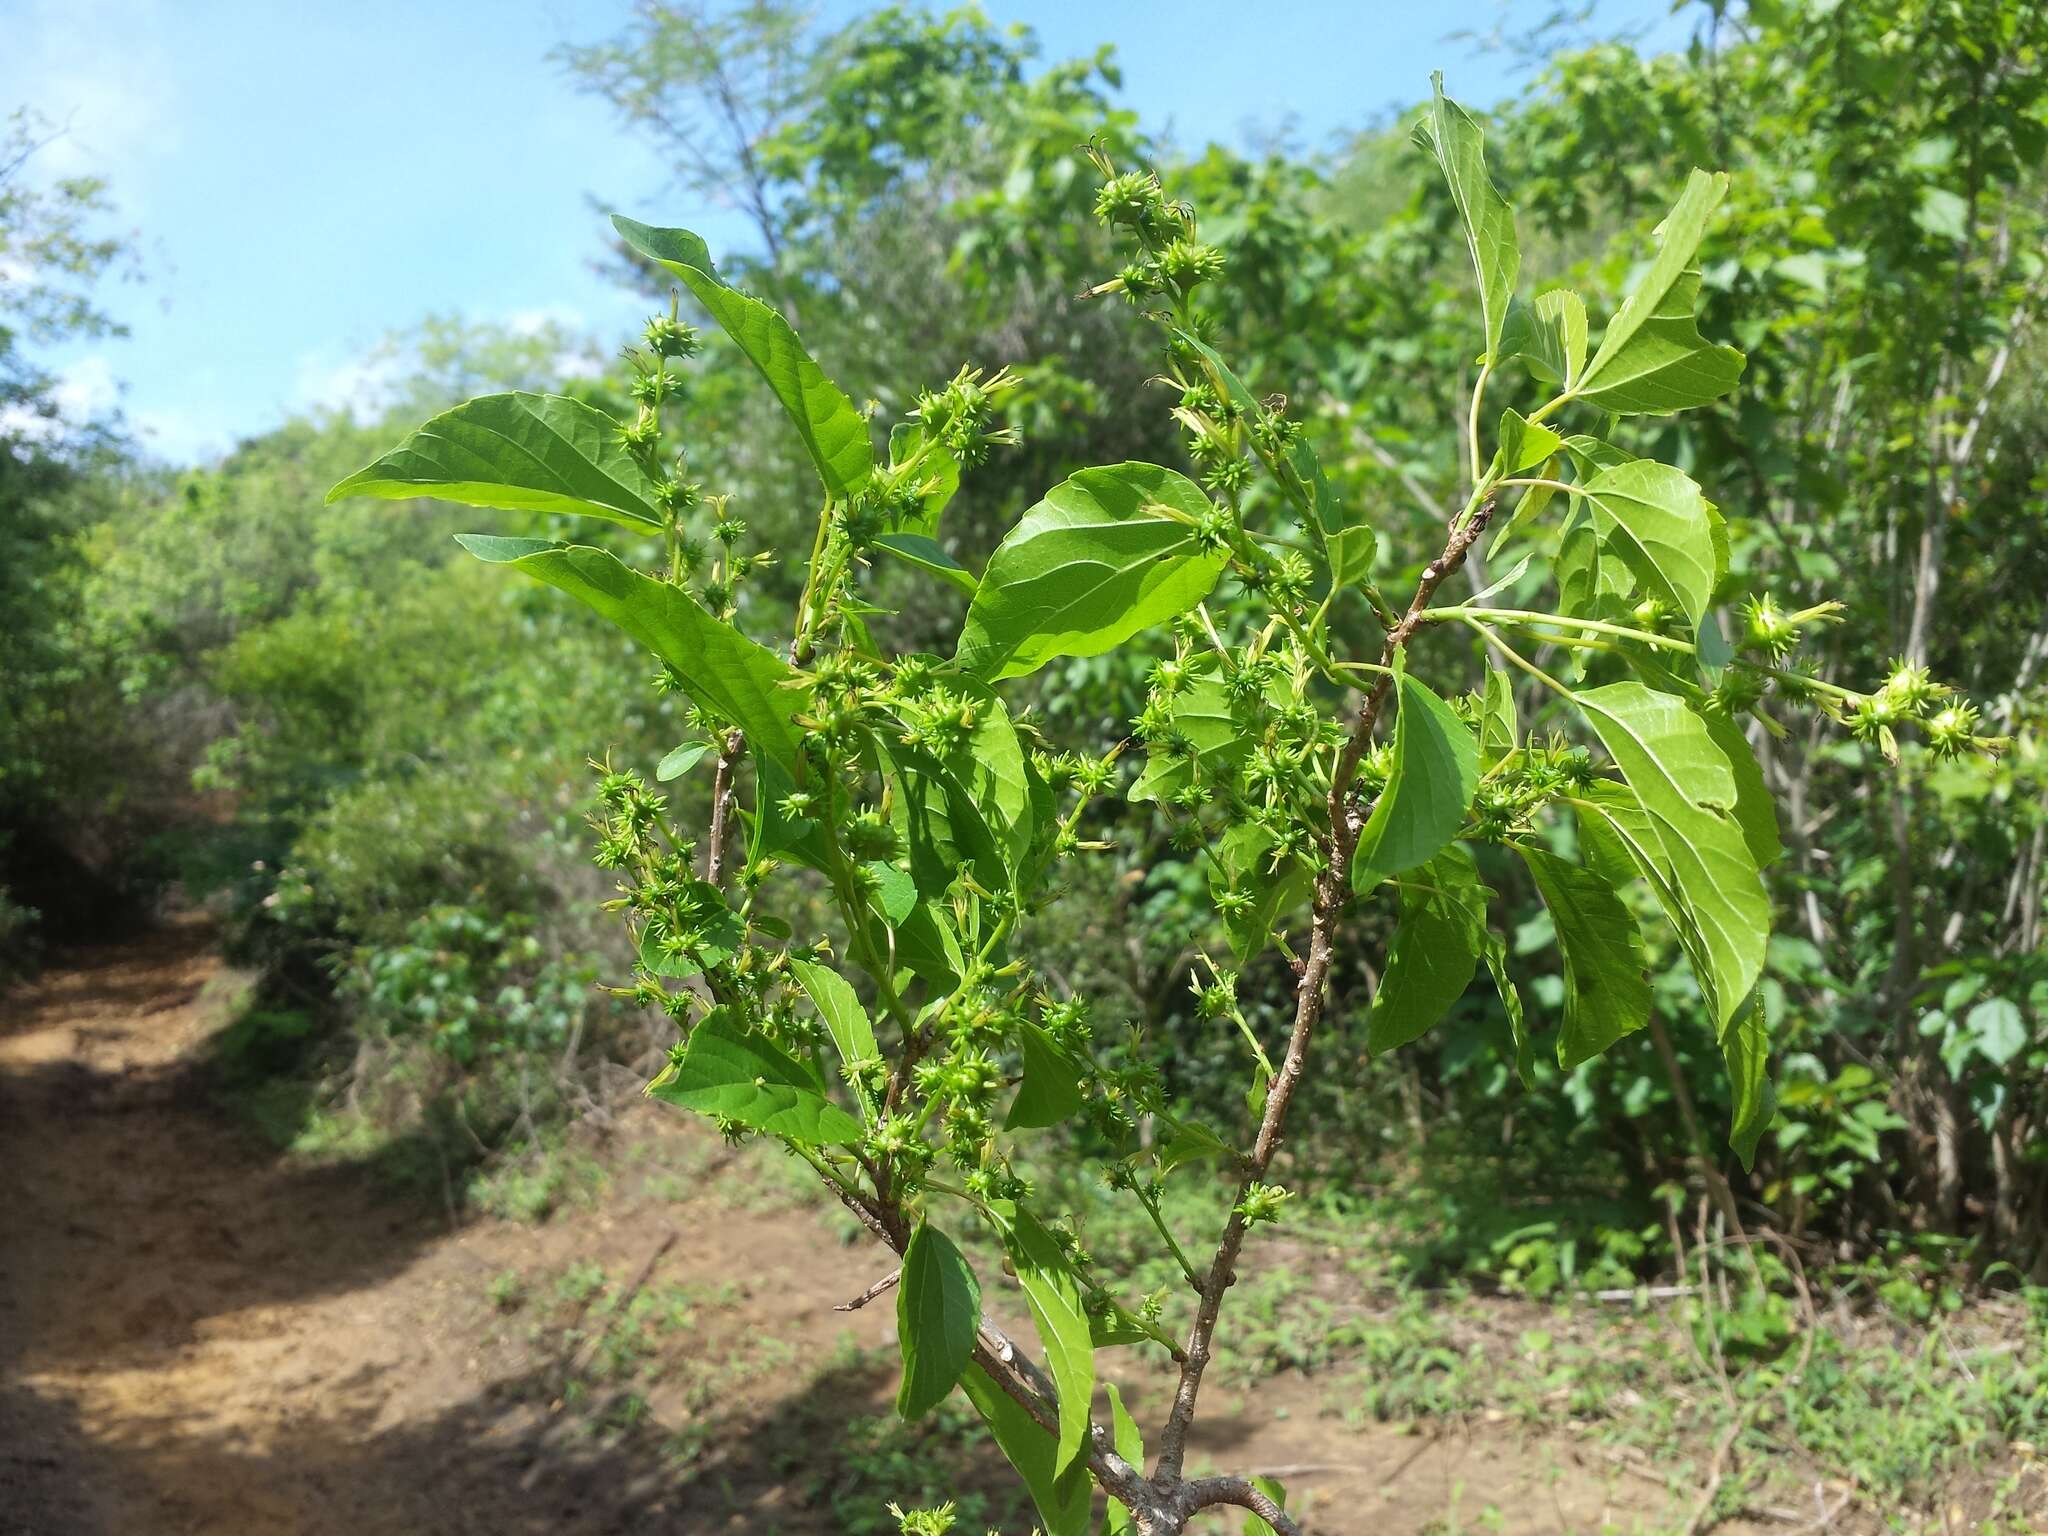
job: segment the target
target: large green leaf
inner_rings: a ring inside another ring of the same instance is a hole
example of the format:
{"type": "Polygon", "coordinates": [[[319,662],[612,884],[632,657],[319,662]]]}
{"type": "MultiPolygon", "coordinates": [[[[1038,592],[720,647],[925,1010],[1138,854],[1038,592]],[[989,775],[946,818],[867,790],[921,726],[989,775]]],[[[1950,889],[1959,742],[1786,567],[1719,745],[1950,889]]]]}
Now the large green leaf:
{"type": "Polygon", "coordinates": [[[618,438],[618,425],[610,416],[575,399],[527,393],[506,393],[475,398],[432,419],[370,465],[336,484],[327,494],[328,503],[354,496],[406,499],[428,497],[478,506],[593,516],[640,529],[664,527],[649,477],[618,438]]]}
{"type": "Polygon", "coordinates": [[[956,656],[962,668],[991,680],[1028,674],[1056,657],[1094,655],[1111,649],[1136,634],[1189,610],[1211,591],[1226,561],[1223,553],[1200,550],[1192,523],[1210,513],[1210,502],[1187,477],[1154,465],[1133,462],[1084,470],[1063,481],[1025,514],[992,555],[968,613],[956,656]]]}
{"type": "Polygon", "coordinates": [[[1677,204],[1660,227],[1659,252],[1611,320],[1575,391],[1577,398],[1618,414],[1665,413],[1710,402],[1731,389],[1743,372],[1744,356],[1733,347],[1709,345],[1698,332],[1696,318],[1700,273],[1695,259],[1709,217],[1726,192],[1727,176],[1694,169],[1677,204]]]}
{"type": "Polygon", "coordinates": [[[1591,795],[1584,802],[1600,815],[1648,880],[1674,924],[1719,1029],[1725,1029],[1760,974],[1769,926],[1769,904],[1755,859],[1734,816],[1738,787],[1726,756],[1714,742],[1703,719],[1678,698],[1630,681],[1578,692],[1574,698],[1627,781],[1632,797],[1591,795]]]}
{"type": "Polygon", "coordinates": [[[1482,129],[1458,103],[1443,95],[1441,72],[1432,76],[1433,101],[1418,134],[1437,159],[1458,209],[1478,281],[1488,354],[1499,357],[1503,329],[1519,268],[1520,255],[1512,211],[1489,177],[1484,160],[1482,129]]]}
{"type": "Polygon", "coordinates": [[[687,230],[654,228],[616,214],[612,222],[626,243],[680,279],[758,369],[797,428],[829,494],[843,499],[863,487],[874,471],[874,450],[867,423],[846,395],[813,361],[782,314],[771,306],[728,286],[715,274],[703,240],[687,230]]]}
{"type": "Polygon", "coordinates": [[[1374,1056],[1411,1042],[1432,1028],[1464,993],[1471,981],[1486,943],[1487,892],[1480,882],[1471,854],[1463,845],[1451,844],[1401,883],[1401,918],[1367,1019],[1367,1048],[1374,1056]]]}
{"type": "Polygon", "coordinates": [[[1640,931],[1633,915],[1602,874],[1534,847],[1519,848],[1553,922],[1564,971],[1563,1013],[1557,1049],[1560,1066],[1568,1070],[1605,1051],[1617,1040],[1647,1025],[1651,1000],[1640,931]]]}
{"type": "Polygon", "coordinates": [[[1020,1027],[1024,1077],[1003,1127],[1009,1130],[1043,1128],[1058,1124],[1077,1112],[1082,1104],[1079,1069],[1038,1026],[1025,1021],[1020,1027]]]}
{"type": "Polygon", "coordinates": [[[879,1059],[880,1053],[871,1021],[852,986],[836,972],[822,965],[792,956],[789,961],[791,971],[817,1010],[849,1076],[858,1064],[879,1059]]]}
{"type": "Polygon", "coordinates": [[[1711,708],[1701,711],[1710,736],[1729,761],[1737,792],[1734,814],[1743,831],[1745,841],[1759,868],[1767,868],[1782,855],[1775,800],[1764,778],[1761,767],[1740,722],[1723,711],[1711,708]]]}
{"type": "Polygon", "coordinates": [[[1038,1330],[1057,1394],[1059,1431],[1054,1471],[1064,1472],[1084,1456],[1095,1377],[1092,1336],[1080,1282],[1058,1241],[1028,1210],[1019,1207],[1003,1232],[1004,1244],[1038,1330]]]}
{"type": "Polygon", "coordinates": [[[860,1140],[861,1128],[857,1121],[826,1099],[809,1070],[761,1036],[749,1031],[723,1007],[712,1010],[692,1031],[681,1059],[650,1083],[648,1092],[656,1098],[798,1142],[817,1145],[848,1144],[860,1140]]]}
{"type": "Polygon", "coordinates": [[[944,1400],[969,1366],[979,1329],[981,1314],[980,1287],[972,1269],[955,1244],[943,1233],[920,1221],[905,1251],[898,1284],[897,1315],[903,1374],[897,1402],[898,1413],[909,1420],[922,1416],[944,1400]]]}
{"type": "Polygon", "coordinates": [[[1093,1484],[1085,1458],[1062,1462],[1056,1440],[1032,1415],[999,1387],[979,1366],[970,1362],[959,1383],[989,1428],[1000,1449],[1024,1481],[1042,1522],[1044,1536],[1090,1536],[1093,1484]]]}
{"type": "Polygon", "coordinates": [[[1360,835],[1353,862],[1353,887],[1367,890],[1377,879],[1421,865],[1450,843],[1462,827],[1478,783],[1478,748],[1474,733],[1439,696],[1405,672],[1405,651],[1396,651],[1395,684],[1398,707],[1386,785],[1360,835]]]}
{"type": "Polygon", "coordinates": [[[643,576],[601,549],[535,540],[464,534],[459,540],[471,553],[488,562],[505,563],[573,595],[618,626],[676,671],[694,702],[740,728],[752,749],[772,759],[788,774],[797,772],[799,734],[792,718],[808,701],[808,688],[796,685],[799,676],[780,658],[711,615],[681,589],[643,576]]]}
{"type": "Polygon", "coordinates": [[[1721,571],[1722,555],[1716,544],[1711,517],[1698,485],[1679,470],[1647,459],[1634,459],[1597,470],[1578,487],[1593,510],[1594,529],[1607,546],[1621,557],[1646,591],[1660,597],[1685,614],[1695,630],[1704,619],[1721,571]]]}

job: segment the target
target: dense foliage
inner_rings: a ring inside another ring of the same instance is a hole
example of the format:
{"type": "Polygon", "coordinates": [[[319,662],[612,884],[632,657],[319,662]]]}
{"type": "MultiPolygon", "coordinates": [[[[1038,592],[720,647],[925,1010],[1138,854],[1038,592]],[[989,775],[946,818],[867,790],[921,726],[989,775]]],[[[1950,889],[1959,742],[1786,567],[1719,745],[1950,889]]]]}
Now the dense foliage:
{"type": "MultiPolygon", "coordinates": [[[[1515,208],[1527,263],[1610,315],[1692,165],[1726,165],[1734,179],[1699,248],[1700,331],[1749,354],[1731,393],[1683,416],[1624,419],[1605,440],[1700,482],[1726,522],[1725,614],[1768,596],[1778,617],[1841,600],[1844,623],[1808,627],[1805,651],[1823,682],[1851,685],[1917,666],[1966,686],[2006,753],[1939,763],[1908,733],[1883,767],[1884,733],[1752,732],[1787,852],[1766,874],[1782,926],[1762,957],[1779,1099],[1748,1174],[1712,1150],[1734,1113],[1708,1011],[1673,930],[1643,905],[1651,1022],[1589,1060],[1561,1064],[1560,937],[1536,871],[1482,859],[1507,976],[1527,998],[1532,1093],[1492,1047],[1508,1020],[1484,977],[1418,1042],[1300,1090],[1290,1183],[1322,1199],[1365,1191],[1414,1213],[1420,1261],[1544,1285],[1654,1265],[1670,1189],[1704,1193],[1795,1239],[1811,1265],[1899,1259],[2048,1277],[2048,963],[2044,963],[2048,491],[2042,479],[2043,17],[2036,4],[1750,5],[1740,17],[1703,9],[1693,51],[1650,59],[1619,43],[1558,55],[1526,96],[1486,119],[1494,178],[1515,208]]],[[[633,958],[589,911],[606,890],[581,848],[590,752],[644,775],[689,732],[684,700],[626,685],[645,665],[599,618],[499,581],[432,534],[471,526],[454,508],[319,502],[394,435],[341,416],[294,423],[186,475],[135,466],[104,433],[61,429],[26,348],[97,313],[73,283],[64,302],[2,314],[10,409],[0,415],[3,850],[0,945],[14,955],[79,875],[173,878],[229,898],[247,942],[296,978],[341,983],[333,1100],[384,1062],[451,1089],[494,1069],[421,1044],[417,955],[444,953],[535,998],[588,962],[622,984],[633,958]]],[[[673,155],[682,188],[746,210],[760,239],[718,270],[792,319],[822,370],[893,425],[965,358],[1007,372],[1000,418],[1022,438],[963,479],[936,539],[939,557],[976,571],[1026,507],[1080,468],[1135,460],[1189,469],[1141,316],[1112,295],[1080,299],[1129,260],[1091,218],[1090,141],[1121,165],[1160,161],[1167,195],[1197,204],[1223,273],[1204,289],[1210,340],[1260,402],[1277,392],[1333,492],[1377,531],[1370,580],[1405,595],[1467,492],[1477,290],[1451,194],[1394,123],[1331,156],[1169,155],[1118,102],[1112,55],[1046,66],[1023,41],[970,16],[889,10],[827,32],[772,4],[708,22],[690,6],[647,3],[621,35],[566,54],[565,67],[673,155]]],[[[1162,1090],[1210,1123],[1242,1113],[1235,1068],[1189,980],[1218,939],[1206,872],[1164,816],[1123,821],[1025,943],[1036,973],[1166,1046],[1162,1090]]],[[[723,423],[688,435],[691,477],[728,494],[748,550],[783,550],[734,593],[750,633],[789,633],[804,589],[812,464],[743,354],[714,327],[673,387],[674,419],[723,423]]],[[[394,411],[399,427],[478,391],[556,391],[629,417],[631,376],[560,377],[566,338],[489,337],[440,328],[414,346],[422,382],[394,411]]],[[[1144,712],[1153,653],[1057,658],[1005,694],[1055,747],[1100,759],[1144,712]]],[[[102,189],[48,186],[10,149],[0,203],[6,250],[88,278],[122,253],[82,232],[102,189]]],[[[895,651],[951,651],[968,599],[921,568],[894,562],[871,571],[872,630],[895,651]]],[[[1237,1004],[1254,1036],[1275,1039],[1295,978],[1272,952],[1239,967],[1237,1004]]],[[[1370,997],[1393,911],[1334,959],[1338,997],[1370,997]]],[[[492,1024],[451,1012],[448,1027],[558,1062],[514,999],[492,1024]]],[[[1436,636],[1426,679],[1446,699],[1482,680],[1480,651],[1436,636]]],[[[667,785],[678,824],[706,823],[715,754],[667,785]]],[[[1371,1010],[1340,1006],[1322,1025],[1333,1060],[1367,1054],[1371,1010]]],[[[516,1070],[470,1120],[511,1131],[524,1113],[516,1070]]],[[[662,541],[622,525],[593,540],[630,565],[655,562],[662,541]]],[[[656,1038],[643,1017],[622,1013],[598,1033],[623,1055],[656,1038]]],[[[1467,595],[1514,571],[1479,545],[1458,577],[1467,595]]],[[[624,246],[620,274],[664,296],[676,280],[624,246]]],[[[1544,575],[1540,560],[1485,602],[1513,609],[1544,575]]],[[[552,538],[567,526],[540,506],[505,532],[552,538]]],[[[1211,607],[1229,635],[1247,612],[1227,584],[1211,607]]],[[[1546,645],[1527,658],[1573,687],[1569,657],[1546,645]]]]}

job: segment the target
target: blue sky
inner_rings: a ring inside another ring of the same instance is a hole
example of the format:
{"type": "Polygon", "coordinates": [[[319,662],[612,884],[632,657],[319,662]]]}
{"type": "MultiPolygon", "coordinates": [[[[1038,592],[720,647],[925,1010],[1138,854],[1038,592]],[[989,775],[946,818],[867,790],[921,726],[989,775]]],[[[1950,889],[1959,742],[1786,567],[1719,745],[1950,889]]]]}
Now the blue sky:
{"type": "MultiPolygon", "coordinates": [[[[433,311],[518,325],[554,318],[611,340],[635,324],[640,306],[592,270],[604,234],[587,198],[738,240],[731,217],[665,196],[662,167],[596,100],[579,95],[546,56],[556,44],[609,36],[625,16],[626,0],[296,0],[0,0],[0,113],[26,103],[69,128],[38,160],[43,174],[103,174],[142,251],[142,277],[102,295],[132,334],[50,353],[68,408],[80,414],[117,405],[156,454],[181,463],[205,458],[308,407],[354,403],[375,380],[364,361],[382,338],[433,311]]],[[[1550,11],[1554,0],[1449,0],[1429,6],[1380,0],[1178,0],[985,0],[990,16],[1035,27],[1050,58],[1117,43],[1128,103],[1189,148],[1213,140],[1236,144],[1285,126],[1310,146],[1416,98],[1437,66],[1465,100],[1490,103],[1520,86],[1520,67],[1449,33],[1525,28],[1550,11]]],[[[1662,0],[1605,0],[1602,26],[1646,25],[1659,42],[1684,36],[1662,0]]],[[[847,19],[863,8],[849,0],[823,0],[826,20],[847,19]]]]}

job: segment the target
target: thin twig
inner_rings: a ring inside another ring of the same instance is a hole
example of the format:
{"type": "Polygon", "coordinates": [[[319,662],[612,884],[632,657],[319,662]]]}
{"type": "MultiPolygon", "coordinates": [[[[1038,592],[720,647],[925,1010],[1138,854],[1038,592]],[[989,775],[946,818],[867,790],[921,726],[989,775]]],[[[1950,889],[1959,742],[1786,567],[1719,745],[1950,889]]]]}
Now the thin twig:
{"type": "Polygon", "coordinates": [[[897,1285],[901,1275],[900,1267],[875,1282],[851,1300],[837,1304],[832,1309],[837,1312],[853,1312],[861,1309],[897,1285]]]}

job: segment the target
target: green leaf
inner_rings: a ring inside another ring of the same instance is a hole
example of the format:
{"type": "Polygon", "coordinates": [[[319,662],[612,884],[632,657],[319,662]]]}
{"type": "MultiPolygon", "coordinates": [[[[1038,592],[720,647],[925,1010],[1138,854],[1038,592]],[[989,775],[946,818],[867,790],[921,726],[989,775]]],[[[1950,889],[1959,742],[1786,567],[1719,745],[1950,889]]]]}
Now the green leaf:
{"type": "Polygon", "coordinates": [[[1085,1458],[1062,1463],[1054,1437],[972,1361],[960,1378],[960,1385],[989,1428],[1000,1449],[1024,1481],[1043,1524],[1044,1536],[1089,1536],[1093,1483],[1085,1458]]]}
{"type": "Polygon", "coordinates": [[[687,230],[654,228],[615,214],[613,224],[627,244],[678,277],[758,369],[797,428],[829,495],[843,500],[859,490],[874,473],[874,450],[867,423],[844,393],[816,366],[779,310],[727,286],[713,271],[704,241],[687,230]]]}
{"type": "MultiPolygon", "coordinates": [[[[1231,781],[1253,745],[1244,726],[1232,711],[1227,690],[1220,678],[1205,676],[1192,679],[1170,702],[1169,717],[1174,730],[1194,749],[1192,760],[1164,744],[1148,748],[1148,760],[1127,797],[1134,802],[1166,803],[1198,775],[1207,784],[1231,781]]],[[[1293,702],[1287,682],[1277,679],[1268,687],[1267,698],[1277,708],[1293,702]]]]}
{"type": "Polygon", "coordinates": [[[1728,760],[1736,784],[1735,818],[1742,828],[1744,839],[1759,869],[1767,868],[1784,854],[1779,835],[1775,800],[1764,779],[1761,767],[1740,722],[1721,710],[1709,708],[1701,711],[1710,737],[1728,760]]]}
{"type": "Polygon", "coordinates": [[[1361,524],[1334,530],[1326,537],[1332,584],[1341,588],[1365,582],[1370,578],[1377,548],[1376,535],[1370,527],[1361,524]]]}
{"type": "Polygon", "coordinates": [[[959,787],[956,800],[963,798],[984,816],[1002,847],[1006,867],[1013,880],[1032,844],[1036,818],[1025,751],[1001,696],[975,677],[950,678],[945,686],[972,701],[976,722],[965,743],[949,755],[945,765],[959,787]]]}
{"type": "Polygon", "coordinates": [[[1557,433],[1540,424],[1531,424],[1517,411],[1510,409],[1503,412],[1499,426],[1495,466],[1504,475],[1516,475],[1547,460],[1562,446],[1563,440],[1557,433]]]}
{"type": "Polygon", "coordinates": [[[1722,569],[1722,556],[1715,542],[1711,518],[1698,485],[1677,469],[1644,459],[1635,459],[1596,471],[1578,489],[1593,509],[1593,525],[1600,538],[1622,558],[1644,588],[1684,613],[1694,630],[1703,622],[1722,569]]]}
{"type": "MultiPolygon", "coordinates": [[[[903,518],[893,531],[903,534],[935,539],[940,517],[958,490],[962,466],[942,442],[926,447],[919,483],[922,487],[921,510],[917,515],[903,518]]],[[[904,464],[924,443],[923,427],[918,421],[902,421],[892,428],[889,441],[892,464],[904,464]]]]}
{"type": "Polygon", "coordinates": [[[750,745],[792,775],[797,771],[799,734],[792,717],[809,702],[808,686],[796,686],[800,676],[780,658],[708,613],[683,590],[638,574],[604,550],[538,541],[463,535],[457,541],[482,560],[508,564],[583,601],[673,668],[696,704],[741,729],[750,745]]]}
{"type": "Polygon", "coordinates": [[[1189,610],[1211,591],[1226,561],[1223,553],[1200,550],[1192,524],[1212,511],[1200,488],[1174,471],[1140,462],[1082,470],[1055,487],[1018,522],[991,557],[966,619],[956,656],[961,668],[992,680],[1029,674],[1056,657],[1095,655],[1113,648],[1134,635],[1189,610]]]}
{"type": "Polygon", "coordinates": [[[655,776],[658,782],[669,782],[680,777],[696,765],[709,751],[709,744],[701,742],[680,744],[664,756],[657,767],[655,776]]]}
{"type": "Polygon", "coordinates": [[[1614,1042],[1647,1025],[1651,1000],[1640,931],[1634,917],[1610,883],[1597,872],[1532,846],[1518,847],[1552,919],[1564,972],[1563,1016],[1557,1046],[1559,1065],[1568,1071],[1608,1049],[1614,1042]]]}
{"type": "Polygon", "coordinates": [[[1912,219],[1919,228],[1938,239],[1961,241],[1968,233],[1969,204],[1965,198],[1949,188],[1930,186],[1922,189],[1912,219]]]}
{"type": "Polygon", "coordinates": [[[875,877],[874,891],[877,907],[891,928],[900,928],[911,915],[918,901],[918,888],[912,876],[896,866],[879,861],[872,861],[866,867],[875,877]]]}
{"type": "Polygon", "coordinates": [[[1479,713],[1478,758],[1481,768],[1489,770],[1520,747],[1520,729],[1512,676],[1505,669],[1488,667],[1479,713]]]}
{"type": "Polygon", "coordinates": [[[1272,836],[1254,821],[1236,821],[1229,827],[1218,846],[1209,877],[1212,900],[1225,914],[1225,928],[1236,960],[1241,966],[1264,949],[1278,920],[1310,898],[1314,879],[1304,864],[1290,856],[1274,869],[1272,836]]]}
{"type": "MultiPolygon", "coordinates": [[[[1142,1433],[1126,1407],[1116,1384],[1111,1382],[1104,1385],[1110,1403],[1113,1441],[1117,1455],[1133,1468],[1142,1471],[1144,1464],[1144,1449],[1142,1433]]],[[[1114,1498],[1109,1498],[1102,1536],[1128,1536],[1135,1531],[1135,1522],[1129,1510],[1114,1498]]]]}
{"type": "Polygon", "coordinates": [[[1752,1167],[1757,1144],[1776,1112],[1775,1094],[1768,1075],[1768,1024],[1762,995],[1760,991],[1747,1000],[1720,1039],[1729,1080],[1734,1111],[1728,1140],[1746,1169],[1752,1167]]]}
{"type": "Polygon", "coordinates": [[[1525,1012],[1520,993],[1508,973],[1506,962],[1506,946],[1497,934],[1489,929],[1482,937],[1481,953],[1495,984],[1509,1028],[1509,1040],[1517,1077],[1524,1089],[1533,1086],[1533,1045],[1526,1025],[1525,1012]]]}
{"type": "Polygon", "coordinates": [[[1450,843],[1463,825],[1478,784],[1478,747],[1474,734],[1439,696],[1406,673],[1404,651],[1397,651],[1394,667],[1398,714],[1390,752],[1388,781],[1359,837],[1353,864],[1353,888],[1366,891],[1377,879],[1421,865],[1450,843]]]}
{"type": "Polygon", "coordinates": [[[977,590],[978,582],[973,573],[958,563],[933,539],[924,535],[908,533],[893,533],[879,536],[874,541],[875,546],[905,562],[939,577],[972,597],[977,590]]]}
{"type": "Polygon", "coordinates": [[[430,420],[374,463],[336,484],[327,494],[328,503],[355,496],[401,499],[429,497],[476,506],[592,516],[643,530],[663,528],[650,478],[618,439],[618,424],[602,411],[570,398],[526,393],[506,393],[475,398],[430,420]]]}
{"type": "Polygon", "coordinates": [[[703,880],[690,880],[685,888],[691,909],[697,916],[697,941],[687,955],[669,955],[656,941],[653,927],[643,928],[637,948],[641,964],[654,975],[675,978],[695,975],[706,966],[716,966],[731,958],[745,940],[745,925],[737,913],[731,910],[719,888],[703,880]]]}
{"type": "Polygon", "coordinates": [[[903,1374],[897,1402],[898,1414],[907,1420],[921,1417],[946,1398],[970,1363],[981,1321],[980,1286],[968,1262],[947,1235],[920,1221],[905,1251],[898,1284],[897,1315],[903,1374]]]}
{"type": "Polygon", "coordinates": [[[1432,75],[1433,99],[1429,113],[1417,133],[1436,158],[1456,203],[1478,280],[1488,355],[1496,357],[1521,260],[1512,211],[1491,180],[1484,161],[1482,129],[1459,104],[1444,95],[1441,72],[1432,75]]]}
{"type": "Polygon", "coordinates": [[[1963,1021],[1973,1049],[1995,1068],[2008,1067],[2026,1047],[2028,1034],[2024,1016],[2018,1006],[2009,998],[1993,997],[1977,1003],[1970,1008],[1963,1021]]]}
{"type": "Polygon", "coordinates": [[[1058,1398],[1059,1434],[1054,1468],[1061,1473],[1077,1463],[1083,1466],[1094,1378],[1093,1344],[1080,1283],[1058,1242],[1028,1210],[1019,1207],[1003,1234],[1005,1246],[1035,1322],[1058,1398]]]}
{"type": "Polygon", "coordinates": [[[1755,859],[1732,812],[1737,800],[1736,777],[1701,717],[1678,698],[1630,681],[1578,692],[1573,697],[1627,781],[1634,799],[1590,795],[1586,801],[1610,827],[1651,885],[1674,924],[1719,1030],[1724,1031],[1760,974],[1771,913],[1755,859]]]}
{"type": "Polygon", "coordinates": [[[1021,1023],[1021,1045],[1023,1060],[1023,1080],[1003,1127],[1007,1130],[1044,1128],[1061,1123],[1080,1109],[1083,1100],[1080,1088],[1080,1071],[1041,1029],[1028,1021],[1021,1023]]]}
{"type": "Polygon", "coordinates": [[[1511,302],[1501,345],[1502,356],[1524,358],[1532,374],[1570,394],[1576,389],[1586,360],[1588,332],[1587,313],[1583,302],[1575,292],[1559,288],[1537,296],[1531,303],[1511,302]]]}
{"type": "Polygon", "coordinates": [[[944,992],[955,991],[967,967],[947,909],[932,901],[918,900],[904,920],[892,925],[896,941],[896,958],[916,976],[944,992]]]}
{"type": "Polygon", "coordinates": [[[857,1143],[862,1133],[859,1123],[824,1097],[810,1071],[759,1035],[750,1032],[721,1007],[713,1010],[693,1029],[681,1059],[655,1079],[647,1091],[656,1098],[804,1144],[829,1145],[857,1143]]]}
{"type": "Polygon", "coordinates": [[[879,1059],[880,1053],[870,1019],[852,986],[838,973],[822,965],[792,956],[787,963],[824,1022],[848,1075],[860,1063],[879,1059]]]}
{"type": "Polygon", "coordinates": [[[1431,1029],[1463,994],[1471,982],[1486,941],[1487,892],[1480,882],[1471,854],[1463,845],[1453,843],[1401,884],[1401,917],[1367,1021],[1367,1049],[1374,1056],[1411,1042],[1431,1029]]]}
{"type": "Polygon", "coordinates": [[[1695,259],[1709,217],[1726,192],[1727,176],[1694,170],[1678,202],[1661,226],[1659,252],[1607,326],[1600,346],[1579,382],[1575,397],[1617,414],[1664,413],[1710,402],[1730,390],[1740,377],[1746,360],[1734,347],[1709,345],[1697,330],[1696,315],[1700,275],[1695,259]]]}
{"type": "Polygon", "coordinates": [[[1167,1121],[1172,1133],[1154,1153],[1162,1177],[1187,1163],[1214,1160],[1235,1164],[1239,1158],[1238,1151],[1206,1125],[1194,1120],[1167,1121]]]}

